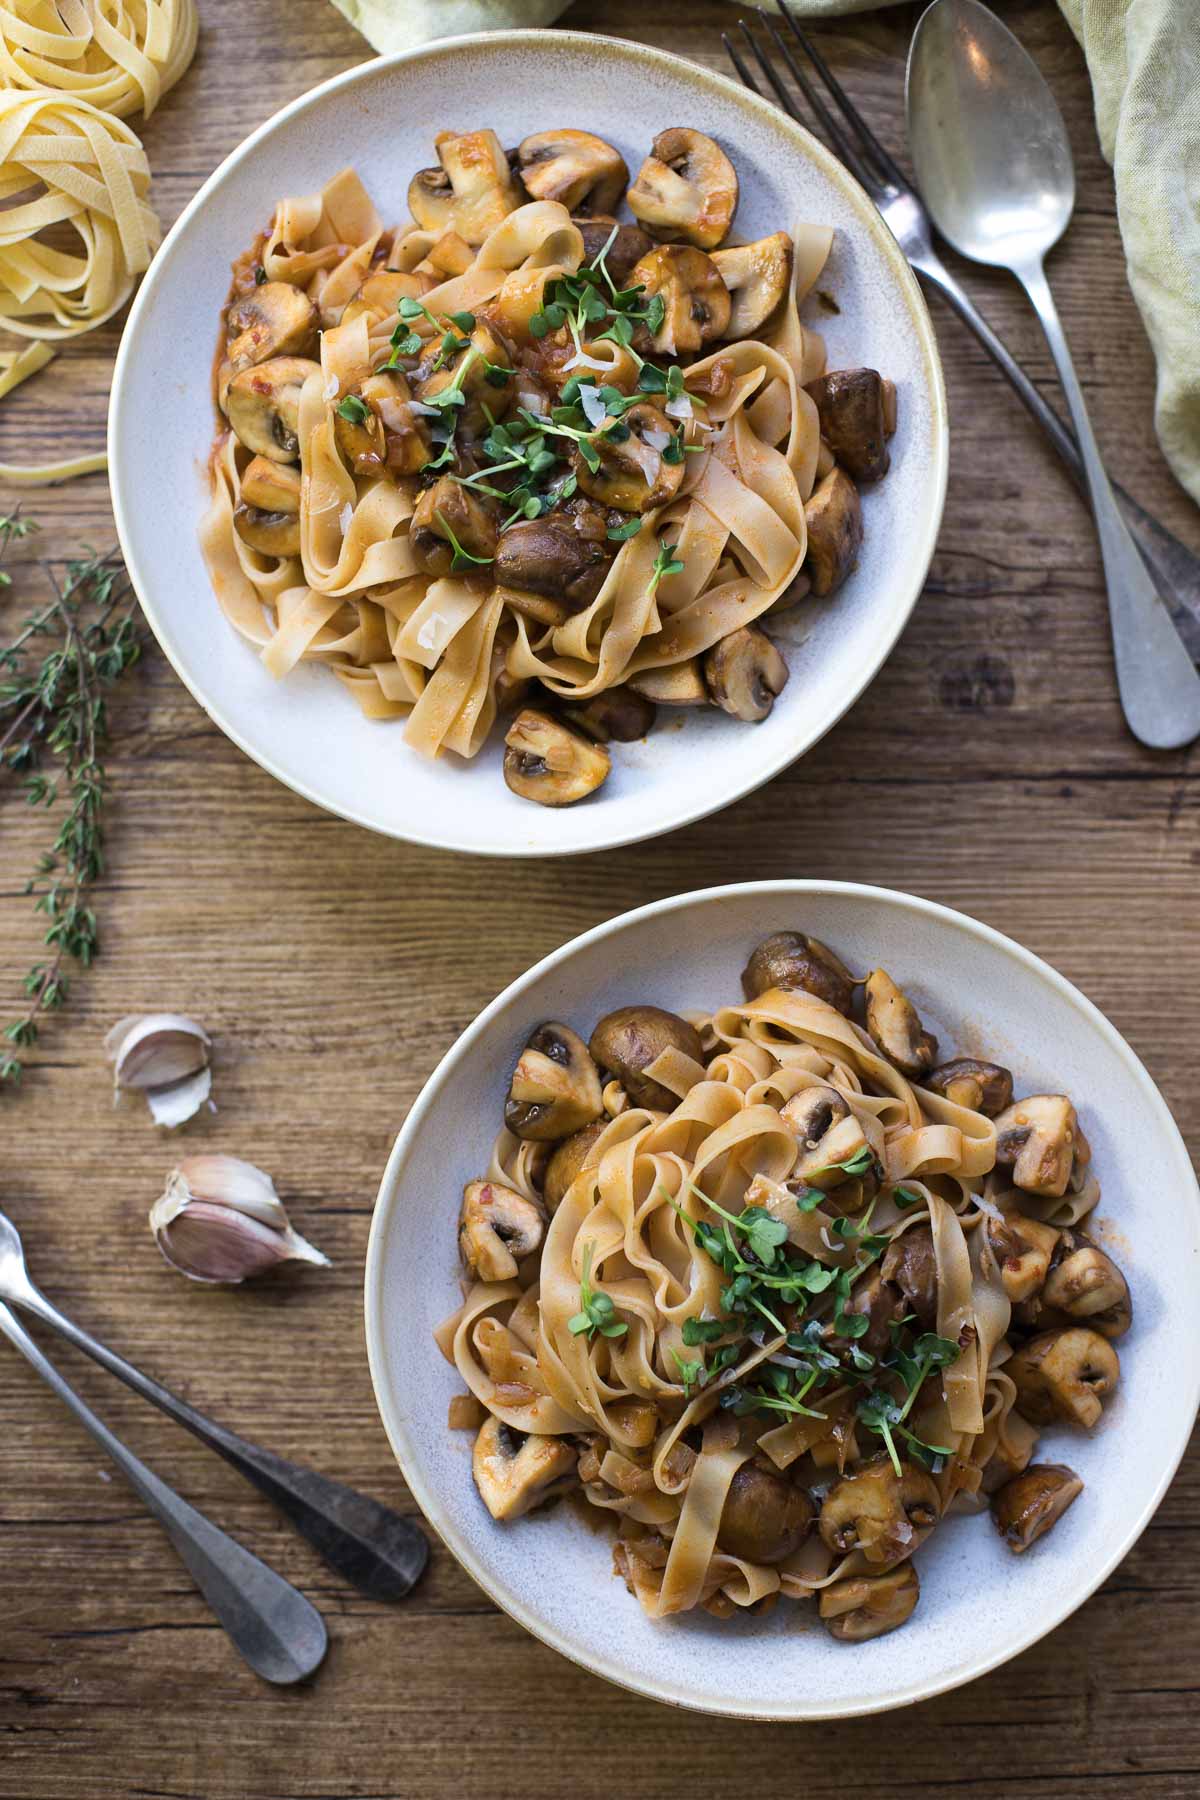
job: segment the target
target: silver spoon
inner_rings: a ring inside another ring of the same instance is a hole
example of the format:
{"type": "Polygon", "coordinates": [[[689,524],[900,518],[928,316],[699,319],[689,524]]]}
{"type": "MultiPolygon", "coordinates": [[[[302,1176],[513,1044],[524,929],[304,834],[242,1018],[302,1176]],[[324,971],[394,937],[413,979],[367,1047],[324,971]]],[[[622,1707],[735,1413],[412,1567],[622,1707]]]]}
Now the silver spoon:
{"type": "Polygon", "coordinates": [[[907,75],[908,134],[919,186],[940,233],[966,257],[1010,270],[1022,284],[1040,318],[1067,398],[1084,462],[1106,576],[1118,687],[1127,721],[1135,736],[1152,748],[1179,748],[1200,736],[1200,679],[1125,525],[1106,475],[1043,265],[1044,256],[1062,235],[1074,211],[1074,166],[1061,113],[1042,75],[1015,37],[979,0],[933,0],[919,21],[910,50],[907,75]]]}
{"type": "Polygon", "coordinates": [[[0,1332],[15,1345],[103,1448],[166,1531],[210,1607],[249,1666],[266,1681],[288,1686],[314,1673],[327,1650],[327,1634],[321,1615],[302,1594],[176,1493],[133,1454],[90,1409],[36,1345],[8,1307],[0,1304],[0,1332]]]}
{"type": "Polygon", "coordinates": [[[0,1212],[0,1301],[6,1300],[27,1310],[215,1449],[280,1508],[295,1527],[342,1577],[373,1599],[391,1601],[404,1597],[423,1573],[428,1557],[428,1542],[418,1526],[377,1501],[312,1470],[293,1464],[243,1439],[203,1415],[88,1334],[54,1306],[29,1277],[19,1234],[7,1216],[0,1212]]]}

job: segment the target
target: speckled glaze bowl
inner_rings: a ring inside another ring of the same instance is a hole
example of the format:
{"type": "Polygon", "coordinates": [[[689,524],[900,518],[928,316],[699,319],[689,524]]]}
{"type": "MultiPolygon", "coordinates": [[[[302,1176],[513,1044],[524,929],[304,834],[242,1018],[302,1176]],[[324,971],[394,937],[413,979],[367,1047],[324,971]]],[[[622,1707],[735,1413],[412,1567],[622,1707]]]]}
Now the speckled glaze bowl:
{"type": "Polygon", "coordinates": [[[934,336],[917,284],[899,249],[861,189],[820,144],[776,109],[722,77],[663,53],[605,38],[555,31],[511,31],[458,39],[361,66],[317,88],[261,126],[208,180],[169,233],[132,307],[114,374],[109,440],[113,503],[122,549],[146,616],[177,673],[220,728],[263,767],[319,806],[394,837],[466,852],[501,855],[562,854],[606,848],[659,834],[730,804],[808,750],[856,700],[891,651],[924,582],[941,518],[947,474],[947,411],[934,336]],[[888,478],[864,496],[865,544],[858,570],[832,602],[808,603],[781,618],[778,636],[792,670],[790,682],[767,722],[751,727],[709,710],[665,718],[645,743],[617,747],[612,775],[595,798],[572,808],[548,810],[512,796],[502,781],[499,736],[468,766],[452,755],[431,764],[406,748],[399,723],[369,723],[328,673],[307,664],[277,684],[220,614],[197,545],[197,525],[206,502],[204,467],[212,435],[211,364],[230,263],[269,218],[278,197],[312,191],[348,162],[355,163],[385,218],[403,215],[409,177],[434,159],[432,136],[441,128],[490,124],[507,144],[548,125],[586,126],[616,143],[636,171],[655,133],[670,123],[694,124],[719,137],[742,180],[736,231],[747,239],[808,219],[837,227],[834,251],[820,284],[840,310],[806,314],[827,338],[831,366],[874,364],[898,384],[899,420],[888,478]]]}
{"type": "Polygon", "coordinates": [[[1200,1398],[1200,1345],[1192,1328],[1200,1295],[1200,1194],[1182,1141],[1163,1100],[1129,1046],[1085,997],[1038,958],[984,925],[919,898],[852,884],[792,881],[710,889],[631,911],[570,942],[512,984],[461,1037],[432,1075],[399,1134],[382,1181],[367,1255],[366,1338],[378,1404],[392,1444],[417,1503],[466,1570],[511,1616],[548,1644],[605,1678],[661,1700],[710,1712],[777,1720],[836,1718],[897,1708],[965,1683],[1022,1651],[1078,1608],[1126,1554],[1160,1502],[1186,1445],[1200,1398]],[[1119,1345],[1122,1379],[1094,1434],[1052,1429],[1040,1441],[1038,1460],[1065,1460],[1085,1479],[1085,1490],[1047,1539],[1019,1558],[1006,1549],[986,1516],[952,1516],[920,1552],[921,1604],[904,1629],[869,1644],[841,1645],[828,1638],[810,1606],[782,1601],[770,1616],[718,1622],[701,1613],[651,1622],[611,1572],[610,1542],[566,1507],[505,1526],[492,1521],[472,1484],[470,1434],[447,1429],[447,1404],[462,1382],[433,1345],[432,1330],[459,1302],[456,1220],[462,1185],[486,1167],[512,1067],[532,1028],[552,1017],[587,1033],[602,1012],[628,1002],[703,1008],[740,994],[739,975],[750,951],[767,933],[788,928],[807,930],[833,945],[855,969],[882,962],[911,995],[946,1050],[989,1055],[1013,1068],[1018,1093],[1050,1088],[1072,1094],[1091,1143],[1102,1188],[1097,1227],[1130,1278],[1135,1325],[1119,1345]]]}

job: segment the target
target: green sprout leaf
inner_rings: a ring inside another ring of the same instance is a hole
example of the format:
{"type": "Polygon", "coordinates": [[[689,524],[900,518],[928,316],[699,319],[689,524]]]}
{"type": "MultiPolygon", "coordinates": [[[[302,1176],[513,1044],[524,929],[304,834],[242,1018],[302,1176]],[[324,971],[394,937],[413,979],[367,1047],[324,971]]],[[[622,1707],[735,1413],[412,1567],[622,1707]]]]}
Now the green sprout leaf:
{"type": "Polygon", "coordinates": [[[363,425],[371,415],[371,409],[358,395],[350,394],[343,398],[336,409],[339,417],[350,424],[363,425]]]}
{"type": "Polygon", "coordinates": [[[591,1286],[591,1271],[594,1246],[590,1241],[584,1248],[580,1293],[580,1311],[568,1320],[568,1329],[574,1335],[587,1335],[589,1339],[598,1333],[606,1338],[616,1338],[624,1335],[629,1328],[625,1322],[616,1320],[614,1303],[609,1295],[591,1286]]]}

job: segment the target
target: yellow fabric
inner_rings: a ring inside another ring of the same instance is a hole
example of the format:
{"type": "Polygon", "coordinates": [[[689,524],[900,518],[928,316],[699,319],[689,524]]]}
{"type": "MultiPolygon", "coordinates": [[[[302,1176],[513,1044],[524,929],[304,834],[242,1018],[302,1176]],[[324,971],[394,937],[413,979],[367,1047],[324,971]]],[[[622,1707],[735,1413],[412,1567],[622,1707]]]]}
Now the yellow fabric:
{"type": "MultiPolygon", "coordinates": [[[[1103,150],[1113,165],[1119,218],[1131,286],[1157,359],[1156,427],[1163,451],[1180,482],[1200,503],[1200,0],[1058,0],[1084,50],[1094,88],[1097,122],[1103,150]]],[[[565,0],[334,0],[337,5],[379,51],[393,51],[453,35],[505,27],[549,25],[564,9],[565,0]]],[[[881,0],[793,0],[794,11],[803,16],[828,16],[866,10],[881,0]]]]}

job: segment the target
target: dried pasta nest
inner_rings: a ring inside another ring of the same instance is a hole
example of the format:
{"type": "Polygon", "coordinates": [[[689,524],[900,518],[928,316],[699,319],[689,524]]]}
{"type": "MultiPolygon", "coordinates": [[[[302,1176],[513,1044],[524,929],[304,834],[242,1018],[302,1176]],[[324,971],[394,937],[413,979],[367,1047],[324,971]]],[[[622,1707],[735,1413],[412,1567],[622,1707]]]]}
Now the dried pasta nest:
{"type": "Polygon", "coordinates": [[[198,23],[194,0],[0,0],[0,81],[6,89],[55,90],[121,118],[140,111],[147,117],[185,71],[195,51],[198,23]]]}

